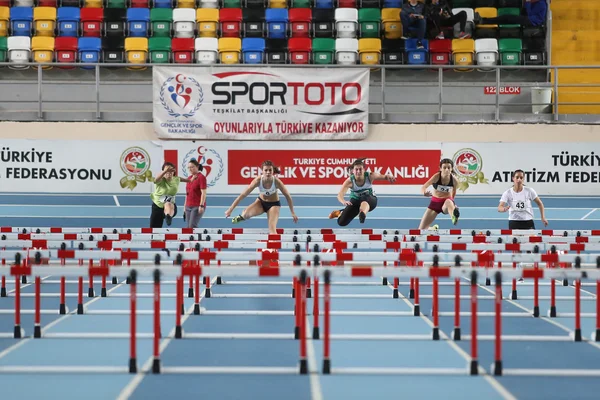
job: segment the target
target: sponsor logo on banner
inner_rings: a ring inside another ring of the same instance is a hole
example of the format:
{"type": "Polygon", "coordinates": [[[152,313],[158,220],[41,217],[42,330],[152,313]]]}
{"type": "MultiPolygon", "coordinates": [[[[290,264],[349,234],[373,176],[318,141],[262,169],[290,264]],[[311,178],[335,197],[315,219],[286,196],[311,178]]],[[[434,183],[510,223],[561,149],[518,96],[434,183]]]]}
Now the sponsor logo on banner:
{"type": "Polygon", "coordinates": [[[488,180],[486,179],[482,170],[483,166],[483,160],[478,152],[470,148],[460,149],[453,157],[454,170],[460,183],[457,189],[460,190],[465,191],[469,188],[469,184],[475,185],[476,183],[488,184],[488,180]]]}
{"type": "MultiPolygon", "coordinates": [[[[250,180],[260,175],[262,171],[260,166],[264,160],[270,160],[281,169],[280,177],[286,185],[337,185],[342,183],[344,179],[348,177],[348,166],[358,158],[366,158],[365,167],[367,171],[394,175],[397,179],[395,185],[417,185],[425,183],[432,173],[437,173],[441,150],[361,150],[259,150],[228,150],[228,185],[242,185],[249,184],[250,180]]],[[[389,182],[377,182],[385,185],[389,182]]]]}
{"type": "Polygon", "coordinates": [[[191,150],[186,153],[182,160],[181,167],[182,174],[186,179],[189,175],[188,173],[187,164],[194,158],[204,169],[200,172],[205,175],[208,188],[216,185],[223,175],[224,169],[224,164],[221,155],[216,150],[203,146],[191,150]]]}
{"type": "Polygon", "coordinates": [[[212,73],[212,69],[156,67],[153,71],[154,77],[154,106],[153,113],[155,130],[161,138],[260,140],[285,139],[329,140],[334,139],[365,139],[368,127],[369,69],[336,69],[335,74],[323,69],[294,69],[220,68],[222,72],[212,73]]]}
{"type": "Polygon", "coordinates": [[[136,187],[138,183],[143,183],[147,181],[153,182],[152,171],[150,170],[151,160],[149,153],[141,147],[132,147],[125,150],[120,157],[120,166],[125,175],[125,176],[120,179],[121,188],[132,190],[136,187]]]}

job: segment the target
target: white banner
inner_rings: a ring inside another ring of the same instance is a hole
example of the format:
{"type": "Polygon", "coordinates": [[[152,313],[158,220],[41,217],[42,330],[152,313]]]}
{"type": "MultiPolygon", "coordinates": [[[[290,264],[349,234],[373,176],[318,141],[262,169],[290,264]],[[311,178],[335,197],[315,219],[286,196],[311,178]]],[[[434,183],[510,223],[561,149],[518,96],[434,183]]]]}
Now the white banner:
{"type": "Polygon", "coordinates": [[[2,192],[51,193],[151,193],[153,176],[160,170],[163,158],[162,149],[151,142],[103,141],[86,141],[2,140],[0,156],[0,185],[2,192]]]}
{"type": "Polygon", "coordinates": [[[153,117],[155,130],[160,138],[171,139],[288,140],[356,140],[366,138],[368,129],[369,89],[369,69],[272,68],[225,67],[221,68],[195,67],[184,67],[178,68],[158,66],[153,68],[153,117]]]}
{"type": "Polygon", "coordinates": [[[473,194],[501,194],[512,186],[512,172],[517,169],[522,169],[525,174],[525,184],[531,186],[539,195],[567,195],[571,196],[586,195],[600,195],[600,143],[442,143],[442,155],[455,161],[455,172],[461,183],[461,188],[458,193],[473,194]]]}

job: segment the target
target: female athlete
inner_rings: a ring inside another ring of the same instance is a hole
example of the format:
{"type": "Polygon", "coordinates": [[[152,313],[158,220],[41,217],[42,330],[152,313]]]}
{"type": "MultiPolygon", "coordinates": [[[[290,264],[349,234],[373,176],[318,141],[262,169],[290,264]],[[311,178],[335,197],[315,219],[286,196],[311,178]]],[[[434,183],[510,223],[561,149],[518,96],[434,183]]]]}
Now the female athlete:
{"type": "Polygon", "coordinates": [[[152,208],[150,220],[150,228],[162,228],[163,224],[163,220],[166,220],[168,226],[170,226],[173,218],[177,213],[177,207],[175,203],[175,198],[178,191],[180,182],[188,181],[175,175],[175,166],[169,162],[165,162],[162,167],[162,171],[155,177],[154,184],[154,191],[150,196],[152,200],[152,208]]]}
{"type": "Polygon", "coordinates": [[[255,188],[259,187],[259,197],[240,214],[232,219],[232,223],[236,224],[262,214],[266,212],[268,220],[269,233],[273,234],[277,233],[277,225],[280,213],[281,205],[278,194],[278,189],[286,199],[295,223],[299,220],[294,211],[293,202],[292,198],[283,182],[275,175],[280,173],[279,169],[275,166],[272,161],[267,160],[262,163],[262,175],[255,178],[249,186],[242,192],[225,212],[225,216],[228,218],[239,203],[251,193],[255,188]]]}
{"type": "Polygon", "coordinates": [[[505,191],[501,197],[497,212],[505,212],[509,211],[509,229],[514,230],[526,230],[535,229],[533,208],[531,202],[535,202],[538,206],[540,213],[542,222],[546,227],[549,223],[545,217],[545,209],[541,200],[538,196],[535,190],[524,185],[524,171],[518,168],[513,174],[513,181],[514,185],[509,189],[505,191]]]}
{"type": "Polygon", "coordinates": [[[459,210],[455,203],[454,198],[459,184],[458,180],[452,173],[454,165],[453,161],[447,158],[440,160],[440,171],[436,172],[421,188],[421,193],[427,197],[432,197],[431,201],[422,218],[419,229],[428,229],[434,221],[439,213],[450,214],[453,225],[457,224],[460,214],[459,210]],[[435,189],[433,194],[427,189],[431,186],[435,189]]]}

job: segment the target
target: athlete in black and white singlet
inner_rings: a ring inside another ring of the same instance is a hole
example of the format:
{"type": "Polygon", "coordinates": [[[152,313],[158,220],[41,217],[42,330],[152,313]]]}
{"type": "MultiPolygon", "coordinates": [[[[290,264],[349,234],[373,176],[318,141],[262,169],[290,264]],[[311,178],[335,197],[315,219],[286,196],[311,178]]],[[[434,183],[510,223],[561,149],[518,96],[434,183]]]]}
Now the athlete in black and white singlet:
{"type": "Polygon", "coordinates": [[[271,182],[271,184],[269,188],[265,188],[264,184],[265,178],[265,177],[261,175],[259,184],[258,188],[260,194],[266,197],[272,196],[272,195],[276,194],[278,190],[275,183],[275,179],[273,178],[271,182]]]}
{"type": "Polygon", "coordinates": [[[542,221],[546,227],[548,223],[545,217],[545,210],[542,202],[533,188],[527,187],[523,184],[524,178],[524,172],[521,170],[516,170],[513,175],[513,186],[502,194],[498,208],[499,213],[509,211],[509,229],[522,230],[531,229],[535,229],[532,201],[538,205],[540,212],[542,221]]]}

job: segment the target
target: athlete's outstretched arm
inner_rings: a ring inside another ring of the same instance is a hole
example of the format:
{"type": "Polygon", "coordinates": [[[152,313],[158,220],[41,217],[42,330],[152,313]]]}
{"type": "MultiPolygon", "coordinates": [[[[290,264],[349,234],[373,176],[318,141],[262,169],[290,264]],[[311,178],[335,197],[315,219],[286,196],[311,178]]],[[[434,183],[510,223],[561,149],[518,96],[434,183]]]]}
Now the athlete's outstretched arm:
{"type": "Polygon", "coordinates": [[[539,210],[540,208],[541,219],[545,226],[549,225],[548,224],[548,222],[545,217],[545,209],[543,203],[539,197],[535,197],[534,201],[538,206],[539,210]]]}
{"type": "Polygon", "coordinates": [[[295,213],[292,198],[287,188],[279,178],[275,177],[275,183],[277,188],[279,188],[286,199],[291,212],[292,217],[295,223],[299,220],[295,213]]]}
{"type": "Polygon", "coordinates": [[[236,199],[225,213],[226,217],[229,217],[233,211],[241,201],[245,198],[258,186],[260,179],[260,177],[256,177],[252,182],[236,199]]]}
{"type": "Polygon", "coordinates": [[[350,202],[345,200],[344,197],[347,192],[351,187],[352,186],[352,182],[350,178],[347,178],[345,182],[343,184],[338,194],[337,198],[340,203],[345,206],[351,204],[350,202]]]}

